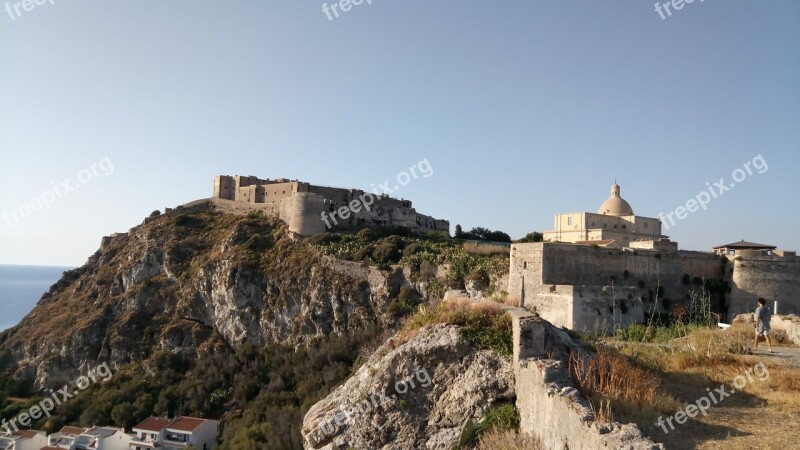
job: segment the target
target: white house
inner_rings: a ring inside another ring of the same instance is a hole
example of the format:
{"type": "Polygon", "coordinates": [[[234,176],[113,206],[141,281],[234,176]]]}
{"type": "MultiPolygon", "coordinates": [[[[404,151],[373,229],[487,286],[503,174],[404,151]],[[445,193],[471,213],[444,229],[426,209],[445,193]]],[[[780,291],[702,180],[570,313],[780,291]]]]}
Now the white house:
{"type": "Polygon", "coordinates": [[[75,450],[76,439],[86,431],[89,429],[70,426],[64,426],[59,432],[48,435],[48,446],[47,450],[59,449],[75,450]]]}
{"type": "Polygon", "coordinates": [[[124,429],[111,427],[93,427],[88,429],[75,427],[64,427],[59,432],[50,435],[48,446],[43,448],[43,450],[65,449],[66,450],[128,450],[132,437],[125,433],[124,429]]]}
{"type": "Polygon", "coordinates": [[[182,450],[191,445],[198,450],[210,450],[215,446],[219,427],[219,421],[188,417],[180,417],[173,420],[150,418],[133,428],[134,437],[129,444],[131,450],[146,450],[150,449],[169,450],[182,450]]]}
{"type": "Polygon", "coordinates": [[[0,450],[38,450],[47,445],[47,437],[44,431],[30,430],[20,430],[15,432],[4,434],[0,434],[0,450]]]}

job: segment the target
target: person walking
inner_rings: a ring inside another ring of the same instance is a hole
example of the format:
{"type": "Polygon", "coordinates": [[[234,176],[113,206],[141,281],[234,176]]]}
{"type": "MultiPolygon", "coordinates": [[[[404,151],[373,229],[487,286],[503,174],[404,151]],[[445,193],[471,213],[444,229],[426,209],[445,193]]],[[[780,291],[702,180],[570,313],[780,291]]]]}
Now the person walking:
{"type": "Polygon", "coordinates": [[[754,350],[758,350],[758,343],[759,337],[764,336],[771,354],[773,352],[769,335],[770,335],[770,325],[771,313],[770,309],[766,306],[766,302],[764,298],[758,298],[757,302],[758,306],[755,311],[755,332],[754,350]]]}

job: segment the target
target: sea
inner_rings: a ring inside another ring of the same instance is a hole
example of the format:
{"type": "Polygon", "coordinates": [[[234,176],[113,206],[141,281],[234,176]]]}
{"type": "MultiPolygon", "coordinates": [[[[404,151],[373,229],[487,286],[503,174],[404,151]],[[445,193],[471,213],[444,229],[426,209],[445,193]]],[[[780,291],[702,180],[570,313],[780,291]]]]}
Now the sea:
{"type": "Polygon", "coordinates": [[[72,269],[71,267],[40,266],[0,265],[0,331],[14,326],[33,309],[41,297],[53,284],[59,280],[65,271],[72,269]]]}

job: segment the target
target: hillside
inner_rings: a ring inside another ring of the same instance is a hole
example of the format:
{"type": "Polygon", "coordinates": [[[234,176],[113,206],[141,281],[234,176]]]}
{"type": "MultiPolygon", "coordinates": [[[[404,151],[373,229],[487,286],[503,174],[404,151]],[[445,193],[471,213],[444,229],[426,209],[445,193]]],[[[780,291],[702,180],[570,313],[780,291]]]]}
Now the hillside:
{"type": "Polygon", "coordinates": [[[507,255],[483,255],[466,252],[461,242],[438,235],[412,237],[402,230],[364,231],[354,235],[328,234],[309,239],[296,239],[282,222],[256,214],[245,216],[220,213],[203,203],[152,216],[128,232],[105,239],[103,245],[82,267],[66,273],[17,326],[0,334],[0,412],[5,418],[40,397],[42,390],[63,385],[104,362],[115,372],[110,382],[95,385],[34,426],[51,431],[66,423],[130,426],[148,415],[200,415],[224,419],[223,448],[257,448],[270,441],[270,448],[301,448],[299,429],[305,411],[344,380],[389,334],[419,304],[439,297],[448,287],[497,290],[496,282],[508,267],[507,255]],[[14,402],[7,401],[3,392],[18,399],[14,402]]]}

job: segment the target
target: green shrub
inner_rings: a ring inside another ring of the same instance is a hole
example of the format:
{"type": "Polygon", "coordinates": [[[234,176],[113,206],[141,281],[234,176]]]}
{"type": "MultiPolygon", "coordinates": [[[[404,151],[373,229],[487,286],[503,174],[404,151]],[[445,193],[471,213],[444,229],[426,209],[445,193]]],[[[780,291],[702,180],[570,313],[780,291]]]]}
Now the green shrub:
{"type": "Polygon", "coordinates": [[[495,429],[500,431],[505,430],[518,430],[520,423],[520,417],[517,409],[515,405],[511,403],[507,403],[500,406],[491,408],[485,413],[481,422],[477,425],[476,430],[478,436],[485,432],[495,429]]]}
{"type": "Polygon", "coordinates": [[[373,259],[380,264],[396,263],[400,261],[401,254],[399,246],[393,242],[383,242],[375,247],[372,253],[373,259]]]}

